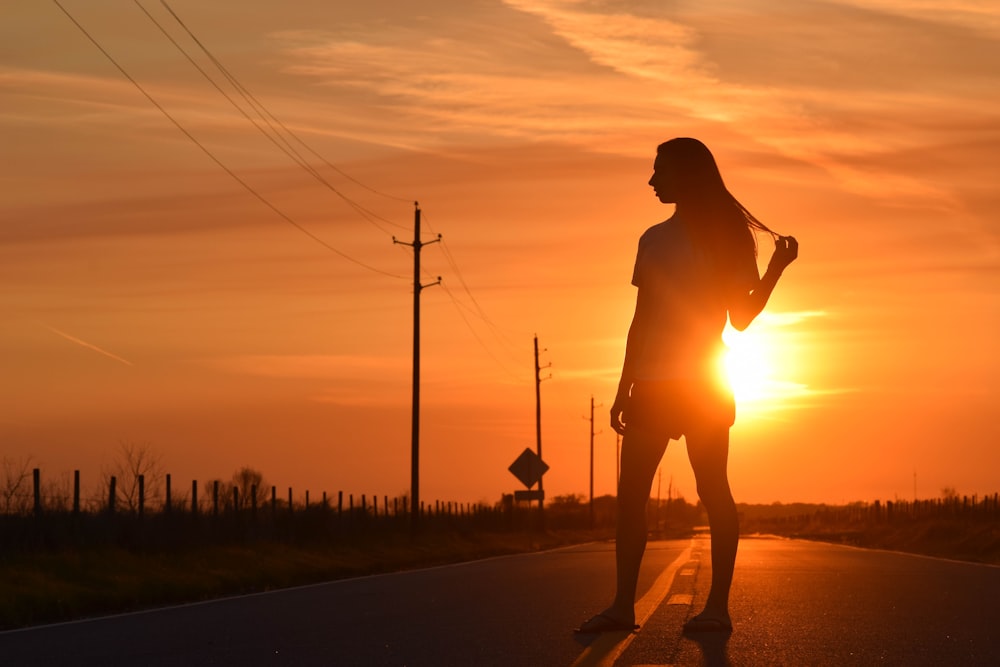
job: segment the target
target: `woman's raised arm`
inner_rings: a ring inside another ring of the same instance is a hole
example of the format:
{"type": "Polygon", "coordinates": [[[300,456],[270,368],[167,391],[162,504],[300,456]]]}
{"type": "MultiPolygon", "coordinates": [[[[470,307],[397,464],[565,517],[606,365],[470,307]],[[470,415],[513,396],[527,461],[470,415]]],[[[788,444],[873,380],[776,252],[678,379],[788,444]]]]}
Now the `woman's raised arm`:
{"type": "Polygon", "coordinates": [[[730,322],[735,329],[743,331],[764,309],[774,288],[784,269],[797,258],[798,250],[798,243],[794,237],[788,236],[779,236],[775,242],[775,249],[764,275],[757,286],[749,293],[737,295],[729,307],[729,314],[730,322]]]}

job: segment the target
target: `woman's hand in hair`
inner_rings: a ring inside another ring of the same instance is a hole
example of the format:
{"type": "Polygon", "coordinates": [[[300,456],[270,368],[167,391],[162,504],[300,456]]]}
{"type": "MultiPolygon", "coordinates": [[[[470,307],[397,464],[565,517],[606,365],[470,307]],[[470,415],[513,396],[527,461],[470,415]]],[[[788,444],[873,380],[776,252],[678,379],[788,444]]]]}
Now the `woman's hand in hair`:
{"type": "Polygon", "coordinates": [[[777,271],[779,274],[798,257],[798,242],[793,236],[778,236],[775,242],[775,250],[769,263],[768,267],[768,271],[777,271]]]}
{"type": "Polygon", "coordinates": [[[733,327],[742,332],[757,316],[764,308],[784,269],[798,257],[798,243],[794,237],[788,236],[779,236],[775,242],[775,250],[770,260],[767,270],[760,280],[758,285],[748,294],[741,294],[736,296],[729,305],[729,319],[733,327]]]}

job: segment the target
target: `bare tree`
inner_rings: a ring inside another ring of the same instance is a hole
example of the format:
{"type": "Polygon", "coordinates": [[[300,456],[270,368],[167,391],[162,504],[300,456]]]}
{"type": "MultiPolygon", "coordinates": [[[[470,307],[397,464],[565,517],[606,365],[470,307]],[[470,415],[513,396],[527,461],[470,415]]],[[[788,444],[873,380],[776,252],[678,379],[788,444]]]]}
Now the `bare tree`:
{"type": "Polygon", "coordinates": [[[0,500],[3,506],[3,513],[7,514],[16,513],[26,513],[31,505],[29,482],[32,476],[32,458],[30,456],[17,459],[11,459],[5,456],[2,460],[3,476],[0,482],[0,500]]]}
{"type": "Polygon", "coordinates": [[[262,472],[245,465],[233,474],[231,484],[238,489],[239,509],[249,508],[251,504],[251,492],[255,493],[257,507],[261,507],[267,500],[269,496],[269,487],[265,489],[266,483],[262,472]]]}
{"type": "Polygon", "coordinates": [[[104,471],[104,489],[108,489],[111,477],[116,477],[116,501],[129,511],[137,511],[139,504],[139,477],[143,476],[146,507],[150,506],[152,502],[160,499],[164,474],[162,472],[161,457],[149,443],[138,443],[122,441],[119,445],[116,457],[104,471]]]}
{"type": "Polygon", "coordinates": [[[54,480],[44,480],[42,486],[43,503],[46,511],[66,512],[72,508],[73,490],[73,483],[69,472],[64,472],[60,477],[54,480]]]}

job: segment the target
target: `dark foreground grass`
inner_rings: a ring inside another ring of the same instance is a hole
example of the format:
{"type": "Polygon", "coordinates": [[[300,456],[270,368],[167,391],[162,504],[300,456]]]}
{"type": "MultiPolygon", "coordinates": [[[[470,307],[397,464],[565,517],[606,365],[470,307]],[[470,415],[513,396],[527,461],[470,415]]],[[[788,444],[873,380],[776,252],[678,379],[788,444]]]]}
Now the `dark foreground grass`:
{"type": "Polygon", "coordinates": [[[411,537],[407,535],[358,536],[348,544],[293,545],[265,540],[245,545],[200,546],[166,551],[137,551],[115,547],[12,553],[0,556],[0,626],[1,630],[270,590],[337,579],[473,560],[486,557],[544,549],[607,538],[607,534],[588,531],[549,531],[529,536],[523,533],[477,533],[441,532],[411,537]]]}
{"type": "MultiPolygon", "coordinates": [[[[164,550],[136,550],[110,546],[56,550],[33,550],[0,554],[0,630],[57,622],[353,577],[479,559],[611,538],[611,531],[551,530],[529,536],[522,532],[431,532],[413,537],[403,534],[356,535],[348,542],[333,544],[292,544],[263,540],[242,545],[206,545],[164,550]]],[[[917,522],[901,526],[842,524],[807,522],[777,530],[772,525],[760,531],[792,537],[892,550],[1000,565],[1000,524],[941,521],[917,522]]],[[[677,538],[690,533],[680,530],[654,537],[677,538]]],[[[745,533],[756,532],[752,521],[747,522],[745,533]]]]}
{"type": "Polygon", "coordinates": [[[779,529],[769,526],[765,531],[789,537],[844,544],[866,548],[882,549],[964,561],[1000,565],[1000,524],[993,522],[967,522],[951,520],[928,520],[898,525],[886,525],[828,524],[816,523],[779,529]]]}

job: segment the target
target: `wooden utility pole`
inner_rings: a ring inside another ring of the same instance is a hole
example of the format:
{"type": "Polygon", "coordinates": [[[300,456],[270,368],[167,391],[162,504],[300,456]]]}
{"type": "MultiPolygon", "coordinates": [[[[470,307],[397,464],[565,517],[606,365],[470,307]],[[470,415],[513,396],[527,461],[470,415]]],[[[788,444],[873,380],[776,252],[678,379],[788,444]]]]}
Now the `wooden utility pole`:
{"type": "Polygon", "coordinates": [[[441,235],[425,244],[420,237],[420,211],[418,202],[414,202],[414,239],[412,243],[401,242],[394,237],[392,242],[412,247],[414,252],[413,333],[412,404],[411,431],[411,527],[414,531],[419,527],[421,509],[419,494],[419,399],[420,377],[420,294],[424,288],[440,284],[441,278],[430,284],[422,285],[420,278],[420,251],[423,246],[440,241],[441,235]]]}
{"type": "Polygon", "coordinates": [[[594,439],[595,435],[594,426],[594,411],[595,407],[593,395],[590,399],[590,467],[589,493],[590,499],[589,503],[590,511],[590,525],[592,529],[595,524],[594,501],[594,439]]]}
{"type": "MultiPolygon", "coordinates": [[[[539,459],[542,459],[541,413],[540,398],[540,386],[542,379],[540,375],[541,369],[550,367],[551,363],[541,368],[539,361],[539,353],[538,338],[536,334],[534,337],[534,356],[535,378],[536,416],[536,453],[539,459]]],[[[543,491],[543,483],[540,477],[537,485],[540,493],[543,491]]],[[[539,497],[539,509],[543,508],[543,497],[539,497]]]]}

